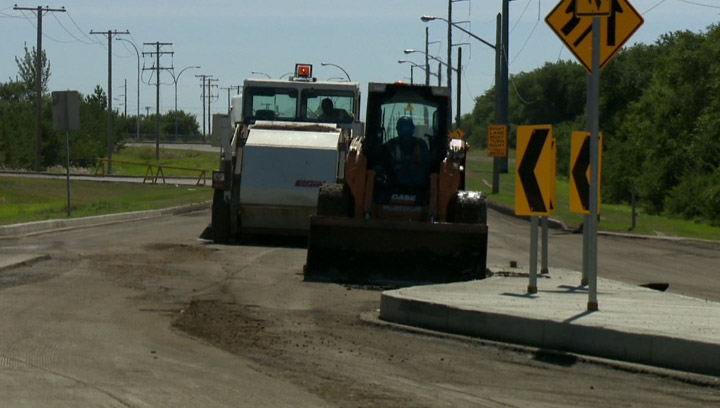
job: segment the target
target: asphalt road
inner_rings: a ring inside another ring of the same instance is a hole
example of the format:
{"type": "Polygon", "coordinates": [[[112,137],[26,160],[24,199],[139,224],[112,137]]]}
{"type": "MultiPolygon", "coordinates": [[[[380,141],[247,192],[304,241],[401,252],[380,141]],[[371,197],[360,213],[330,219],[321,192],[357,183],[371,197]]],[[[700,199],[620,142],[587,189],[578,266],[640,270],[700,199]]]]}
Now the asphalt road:
{"type": "MultiPolygon", "coordinates": [[[[301,273],[306,254],[301,242],[217,246],[196,239],[209,220],[209,210],[183,215],[20,237],[0,239],[0,256],[18,254],[43,255],[37,262],[0,271],[0,327],[11,329],[0,330],[0,400],[4,406],[45,406],[176,407],[193,406],[394,407],[601,406],[706,407],[720,404],[720,388],[716,381],[702,382],[608,365],[575,357],[411,330],[381,324],[372,319],[379,305],[380,292],[374,288],[303,282],[301,273]]],[[[717,293],[717,250],[672,243],[600,237],[600,274],[631,282],[670,280],[670,288],[693,296],[717,293]]],[[[490,212],[490,264],[526,259],[528,223],[494,212],[490,212]]],[[[551,235],[551,265],[574,267],[581,236],[555,233],[551,235]]]]}

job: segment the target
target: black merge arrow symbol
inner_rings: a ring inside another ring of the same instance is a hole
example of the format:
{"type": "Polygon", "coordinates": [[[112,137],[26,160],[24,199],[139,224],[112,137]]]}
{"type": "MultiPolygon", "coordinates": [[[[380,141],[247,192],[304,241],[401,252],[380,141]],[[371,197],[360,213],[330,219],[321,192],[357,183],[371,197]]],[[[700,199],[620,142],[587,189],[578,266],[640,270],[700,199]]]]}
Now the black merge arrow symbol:
{"type": "Polygon", "coordinates": [[[589,183],[587,179],[586,173],[589,166],[589,162],[590,156],[589,147],[590,138],[589,137],[585,137],[574,166],[572,170],[572,174],[574,179],[577,192],[581,201],[582,207],[585,211],[589,209],[589,183]]]}
{"type": "Polygon", "coordinates": [[[518,174],[522,185],[531,211],[536,212],[547,212],[547,211],[534,171],[540,156],[549,131],[548,129],[534,129],[532,133],[518,170],[518,174]]]}

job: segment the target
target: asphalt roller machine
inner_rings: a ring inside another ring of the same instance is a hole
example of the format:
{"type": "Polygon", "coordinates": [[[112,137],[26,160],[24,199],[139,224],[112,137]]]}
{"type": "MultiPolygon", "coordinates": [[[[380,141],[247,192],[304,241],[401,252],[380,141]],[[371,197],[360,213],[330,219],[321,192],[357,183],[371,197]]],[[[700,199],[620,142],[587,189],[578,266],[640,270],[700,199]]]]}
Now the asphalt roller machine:
{"type": "Polygon", "coordinates": [[[365,134],[351,139],[345,163],[343,183],[328,183],[321,186],[318,195],[317,215],[311,217],[307,257],[304,273],[306,280],[316,280],[354,283],[393,282],[447,282],[480,279],[486,277],[487,239],[487,197],[483,192],[464,191],[465,160],[469,145],[449,131],[448,107],[450,103],[449,89],[444,87],[375,83],[369,83],[365,134]]]}

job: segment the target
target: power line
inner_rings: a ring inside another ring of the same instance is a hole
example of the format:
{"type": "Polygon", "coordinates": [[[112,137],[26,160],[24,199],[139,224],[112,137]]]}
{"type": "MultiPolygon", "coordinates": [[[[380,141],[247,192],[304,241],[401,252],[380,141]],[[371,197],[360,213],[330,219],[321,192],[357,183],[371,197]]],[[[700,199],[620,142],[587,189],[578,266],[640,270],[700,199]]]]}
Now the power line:
{"type": "Polygon", "coordinates": [[[700,3],[687,0],[677,0],[684,3],[685,3],[703,7],[715,9],[720,9],[720,6],[717,6],[700,3]]]}
{"type": "Polygon", "coordinates": [[[91,44],[96,44],[98,43],[94,41],[90,42],[85,41],[82,39],[77,37],[67,29],[63,23],[59,20],[55,14],[53,14],[53,16],[56,21],[60,26],[68,35],[76,41],[70,41],[67,43],[72,42],[80,42],[86,44],[93,45],[91,44]]]}

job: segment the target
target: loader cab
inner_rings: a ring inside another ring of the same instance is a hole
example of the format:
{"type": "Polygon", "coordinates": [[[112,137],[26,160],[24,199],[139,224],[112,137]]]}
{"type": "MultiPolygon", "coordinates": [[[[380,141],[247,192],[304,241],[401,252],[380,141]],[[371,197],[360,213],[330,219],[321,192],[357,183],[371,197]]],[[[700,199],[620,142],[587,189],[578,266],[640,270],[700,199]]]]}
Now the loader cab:
{"type": "Polygon", "coordinates": [[[368,158],[368,167],[376,172],[374,201],[379,204],[403,204],[419,206],[427,206],[430,178],[430,174],[438,172],[441,162],[446,156],[448,140],[447,134],[448,128],[447,114],[448,88],[400,84],[371,84],[369,87],[366,131],[365,154],[368,158]],[[412,128],[407,127],[408,120],[412,123],[412,128]]]}

